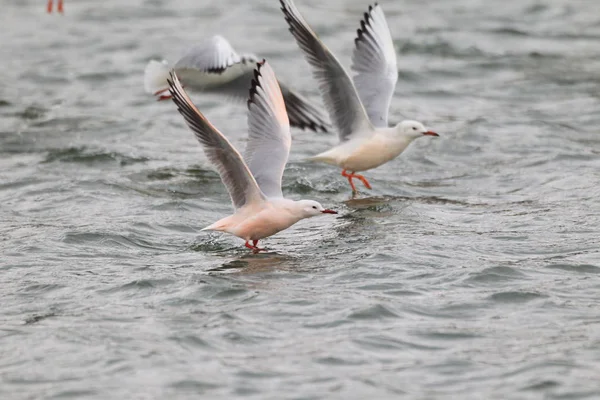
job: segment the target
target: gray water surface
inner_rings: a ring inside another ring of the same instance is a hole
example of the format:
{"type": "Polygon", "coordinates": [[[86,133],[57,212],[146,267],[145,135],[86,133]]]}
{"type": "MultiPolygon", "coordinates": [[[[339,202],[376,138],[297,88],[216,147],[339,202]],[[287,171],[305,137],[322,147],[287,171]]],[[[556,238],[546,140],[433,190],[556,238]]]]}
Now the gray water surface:
{"type": "MultiPolygon", "coordinates": [[[[277,1],[116,1],[66,0],[64,16],[45,14],[45,1],[2,1],[0,60],[0,399],[600,399],[600,17],[597,1],[382,0],[399,58],[399,81],[390,111],[393,124],[405,118],[419,119],[442,137],[418,139],[402,157],[366,174],[374,188],[353,200],[339,169],[303,161],[336,142],[335,136],[294,130],[291,159],[284,176],[284,194],[292,199],[311,198],[340,211],[339,215],[308,220],[263,242],[271,252],[252,256],[237,237],[200,232],[201,228],[232,212],[228,196],[172,102],[156,102],[143,92],[142,74],[148,60],[161,57],[172,59],[197,40],[220,32],[238,49],[267,57],[280,78],[320,103],[315,82],[283,19],[277,1]]],[[[368,2],[361,0],[334,1],[298,0],[298,8],[345,65],[349,66],[355,31],[368,2]]],[[[194,95],[197,106],[241,149],[246,136],[246,108],[213,95],[194,95]]]]}

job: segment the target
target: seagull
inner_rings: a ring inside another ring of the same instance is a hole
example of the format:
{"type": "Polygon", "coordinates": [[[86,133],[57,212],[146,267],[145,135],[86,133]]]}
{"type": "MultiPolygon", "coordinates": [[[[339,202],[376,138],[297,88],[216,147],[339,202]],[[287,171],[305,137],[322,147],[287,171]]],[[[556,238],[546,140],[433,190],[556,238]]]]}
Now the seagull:
{"type": "MultiPolygon", "coordinates": [[[[255,64],[260,60],[253,54],[238,54],[227,40],[218,34],[203,41],[192,47],[175,63],[173,68],[181,81],[186,88],[199,91],[211,91],[229,95],[243,100],[247,98],[247,85],[252,78],[255,64]]],[[[310,130],[327,132],[329,124],[322,111],[298,93],[279,82],[289,117],[292,126],[310,130]]],[[[148,64],[145,70],[144,83],[146,92],[155,95],[159,101],[170,98],[167,80],[171,68],[167,62],[152,60],[148,64]]]]}
{"type": "Polygon", "coordinates": [[[291,32],[313,70],[313,77],[317,80],[327,110],[333,123],[337,129],[340,143],[329,150],[314,156],[309,160],[321,162],[341,167],[343,176],[347,178],[354,193],[357,191],[352,178],[360,179],[366,188],[371,189],[371,185],[364,176],[354,173],[375,168],[395,158],[403,152],[413,140],[425,135],[440,136],[434,132],[429,130],[420,122],[409,120],[402,121],[394,127],[388,127],[388,112],[398,75],[396,56],[390,32],[382,8],[376,3],[365,13],[358,30],[352,60],[352,70],[357,74],[351,79],[335,56],[318,38],[299,12],[292,0],[280,0],[282,10],[291,32]]]}
{"type": "Polygon", "coordinates": [[[175,72],[171,71],[168,83],[171,96],[178,109],[202,146],[207,157],[215,167],[228,191],[235,209],[234,214],[221,219],[201,230],[207,230],[225,232],[245,240],[245,246],[255,253],[266,249],[257,247],[258,241],[286,229],[302,219],[324,214],[337,214],[337,212],[323,207],[320,203],[310,200],[302,200],[296,201],[283,198],[281,186],[283,171],[288,159],[291,142],[290,126],[281,90],[275,75],[269,64],[264,60],[256,64],[247,102],[249,134],[246,150],[243,158],[226,137],[209,122],[192,103],[175,72]]]}
{"type": "MultiPolygon", "coordinates": [[[[47,12],[52,14],[54,1],[52,0],[48,0],[47,5],[47,12]]],[[[63,0],[58,0],[57,3],[57,12],[62,13],[63,13],[63,0]]]]}

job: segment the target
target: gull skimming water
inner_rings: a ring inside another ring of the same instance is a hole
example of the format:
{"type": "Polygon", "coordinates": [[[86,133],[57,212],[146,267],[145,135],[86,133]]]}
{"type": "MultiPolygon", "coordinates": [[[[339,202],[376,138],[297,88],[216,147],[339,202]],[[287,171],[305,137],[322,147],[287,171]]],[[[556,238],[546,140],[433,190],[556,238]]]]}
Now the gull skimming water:
{"type": "Polygon", "coordinates": [[[389,29],[382,8],[377,3],[366,12],[357,33],[352,60],[352,70],[357,73],[352,80],[333,54],[318,38],[299,12],[292,0],[279,0],[290,31],[313,69],[313,76],[318,82],[323,99],[332,121],[338,130],[340,144],[331,149],[315,156],[311,160],[338,166],[343,169],[342,176],[347,178],[354,192],[357,192],[352,178],[360,179],[366,188],[372,188],[364,176],[354,173],[375,168],[395,158],[403,152],[414,139],[427,135],[438,136],[438,134],[427,129],[420,122],[407,120],[401,122],[394,127],[388,127],[388,112],[398,75],[395,52],[389,29]]]}
{"type": "Polygon", "coordinates": [[[245,246],[252,249],[254,253],[264,250],[257,247],[259,240],[286,229],[302,219],[324,214],[337,214],[337,212],[324,208],[320,203],[310,200],[295,201],[283,198],[281,183],[284,168],[288,159],[291,142],[290,126],[281,91],[276,78],[270,67],[264,60],[257,64],[251,86],[248,102],[248,116],[249,138],[243,159],[240,154],[224,136],[197,110],[184,90],[176,74],[172,72],[168,82],[172,98],[186,122],[202,145],[208,158],[215,167],[228,191],[235,209],[235,213],[218,221],[203,229],[229,233],[245,240],[245,246]]]}
{"type": "MultiPolygon", "coordinates": [[[[218,34],[203,41],[192,47],[174,64],[173,68],[183,85],[188,89],[199,91],[211,91],[231,96],[243,100],[247,98],[248,83],[252,79],[255,64],[260,60],[253,54],[238,54],[226,39],[218,34]]],[[[281,90],[291,125],[299,128],[327,132],[329,124],[322,111],[294,90],[279,82],[281,90]]],[[[144,77],[145,90],[149,93],[155,95],[158,100],[167,100],[170,96],[167,81],[171,67],[165,60],[161,62],[153,60],[146,67],[144,77]]]]}

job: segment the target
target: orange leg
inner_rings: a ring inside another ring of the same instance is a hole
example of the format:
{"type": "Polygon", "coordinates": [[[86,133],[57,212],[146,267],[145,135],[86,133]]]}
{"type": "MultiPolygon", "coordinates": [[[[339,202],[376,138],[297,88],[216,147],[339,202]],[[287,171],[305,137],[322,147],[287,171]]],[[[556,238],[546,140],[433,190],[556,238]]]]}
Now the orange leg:
{"type": "MultiPolygon", "coordinates": [[[[48,0],[47,5],[47,11],[48,13],[52,13],[53,10],[54,0],[48,0]]],[[[63,13],[63,0],[58,0],[57,3],[57,12],[62,13],[63,13]]]]}
{"type": "Polygon", "coordinates": [[[365,177],[361,175],[356,174],[352,174],[353,176],[354,177],[359,179],[367,189],[372,189],[371,186],[365,177]]]}
{"type": "Polygon", "coordinates": [[[357,192],[356,188],[352,180],[352,176],[351,174],[347,174],[345,169],[341,172],[342,176],[349,178],[348,179],[349,183],[351,186],[353,192],[357,192]]]}
{"type": "Polygon", "coordinates": [[[359,179],[363,184],[366,188],[371,189],[371,187],[369,183],[365,177],[361,175],[357,174],[354,174],[354,172],[348,173],[347,174],[346,169],[345,168],[342,172],[342,176],[347,177],[350,184],[352,188],[353,192],[357,192],[357,191],[354,184],[353,183],[352,179],[355,178],[359,179]]]}

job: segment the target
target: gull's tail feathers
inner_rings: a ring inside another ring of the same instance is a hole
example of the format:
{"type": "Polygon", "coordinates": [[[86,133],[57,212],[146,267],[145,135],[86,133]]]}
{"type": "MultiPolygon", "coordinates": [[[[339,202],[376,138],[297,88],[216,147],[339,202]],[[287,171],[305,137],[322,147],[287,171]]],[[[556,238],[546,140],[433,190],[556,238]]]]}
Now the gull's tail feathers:
{"type": "Polygon", "coordinates": [[[308,158],[307,161],[326,163],[324,164],[337,165],[338,163],[338,158],[334,152],[332,150],[334,149],[332,149],[308,158]]]}

